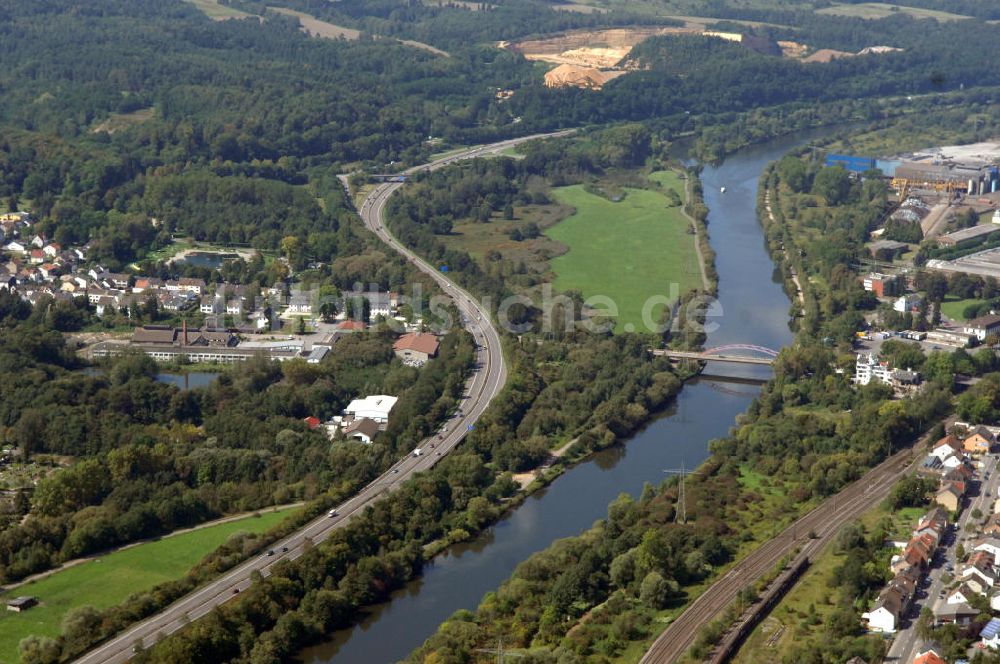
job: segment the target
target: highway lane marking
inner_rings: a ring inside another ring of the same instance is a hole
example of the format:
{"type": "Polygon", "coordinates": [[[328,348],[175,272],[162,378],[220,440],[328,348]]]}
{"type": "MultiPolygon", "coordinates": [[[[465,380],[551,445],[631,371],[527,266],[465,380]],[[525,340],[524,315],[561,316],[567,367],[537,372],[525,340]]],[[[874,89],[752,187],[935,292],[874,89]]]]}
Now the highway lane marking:
{"type": "MultiPolygon", "coordinates": [[[[155,627],[166,619],[171,627],[169,634],[183,626],[178,619],[171,620],[169,616],[191,605],[186,614],[202,611],[198,617],[232,598],[223,592],[248,581],[248,573],[257,570],[267,571],[280,560],[299,558],[307,538],[322,542],[334,530],[347,524],[352,516],[385,493],[396,488],[423,467],[419,461],[393,481],[391,470],[373,481],[344,503],[342,507],[355,503],[348,511],[331,521],[325,516],[319,517],[273,547],[289,546],[289,550],[261,568],[259,556],[251,558],[208,585],[185,597],[180,598],[172,605],[79,658],[76,662],[85,662],[117,648],[108,658],[129,657],[134,636],[143,641],[163,630],[155,627]],[[211,595],[212,602],[199,602],[206,595],[211,595]]],[[[409,258],[448,290],[457,295],[456,302],[462,310],[475,312],[486,319],[489,315],[462,289],[445,278],[424,261],[395,241],[381,223],[381,215],[388,198],[404,183],[391,183],[375,189],[363,202],[361,210],[371,213],[377,208],[379,220],[372,229],[363,215],[364,223],[395,250],[409,258]],[[468,304],[462,308],[461,295],[466,297],[468,304]]],[[[478,419],[498,393],[507,373],[503,360],[502,343],[496,329],[489,325],[492,335],[484,334],[486,357],[485,371],[473,376],[468,392],[477,394],[476,404],[460,422],[465,425],[478,419]],[[492,346],[500,353],[500,359],[494,375],[492,346]]],[[[406,173],[428,170],[481,154],[481,149],[441,161],[409,169],[406,173]]],[[[550,134],[538,134],[511,140],[495,147],[499,149],[540,138],[567,135],[574,129],[550,134]]],[[[456,428],[453,441],[445,440],[441,451],[446,454],[460,443],[466,432],[456,428]]],[[[442,456],[428,457],[427,468],[433,467],[442,456]]],[[[469,329],[476,339],[475,329],[469,329]]]]}

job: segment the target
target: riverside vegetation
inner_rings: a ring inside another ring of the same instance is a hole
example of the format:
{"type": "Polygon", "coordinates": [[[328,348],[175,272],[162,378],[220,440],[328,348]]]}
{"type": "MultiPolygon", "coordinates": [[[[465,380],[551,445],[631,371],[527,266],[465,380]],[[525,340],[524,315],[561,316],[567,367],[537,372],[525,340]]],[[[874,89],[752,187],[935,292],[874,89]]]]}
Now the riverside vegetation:
{"type": "MultiPolygon", "coordinates": [[[[6,79],[1,103],[0,192],[5,208],[33,210],[37,231],[59,242],[93,241],[92,259],[115,271],[147,259],[176,233],[224,244],[246,244],[264,253],[296,245],[286,261],[239,261],[199,275],[218,282],[229,273],[270,286],[316,261],[315,285],[337,290],[360,280],[385,288],[423,279],[364,233],[333,172],[423,161],[440,144],[468,144],[570,124],[649,118],[656,141],[701,129],[764,104],[802,103],[836,93],[870,98],[896,92],[946,92],[996,81],[988,62],[968,59],[963,44],[992,39],[995,26],[963,25],[922,44],[920,24],[897,17],[876,21],[782,14],[825,46],[845,48],[889,38],[907,50],[889,59],[811,67],[782,63],[698,39],[668,38],[636,53],[651,69],[616,81],[603,92],[546,90],[534,65],[484,43],[529,30],[612,25],[632,19],[624,14],[575,15],[521,0],[495,13],[415,6],[404,9],[380,2],[323,4],[342,23],[382,34],[430,41],[450,49],[450,59],[383,40],[336,41],[308,39],[293,18],[266,13],[263,20],[212,21],[182,2],[94,0],[83,9],[69,0],[0,4],[6,79]],[[757,98],[718,75],[728,60],[742,76],[762,76],[767,94],[757,98]],[[932,59],[947,77],[896,76],[894,67],[917,71],[932,59]],[[495,100],[496,88],[517,90],[509,105],[495,100]],[[680,77],[672,51],[692,69],[680,77]]],[[[274,538],[353,490],[426,432],[452,407],[471,357],[471,341],[462,331],[448,335],[437,363],[418,373],[392,359],[388,334],[380,330],[358,337],[321,366],[251,364],[229,370],[211,387],[183,392],[150,380],[154,367],[142,358],[124,357],[103,376],[85,376],[60,335],[87,323],[89,311],[46,301],[33,311],[7,296],[0,298],[4,438],[30,456],[58,455],[72,464],[41,481],[36,497],[15,503],[0,535],[0,576],[10,581],[70,558],[224,514],[300,498],[314,500],[302,514],[267,535],[274,538]],[[374,448],[337,447],[304,429],[301,416],[333,414],[351,395],[376,389],[399,392],[402,417],[374,448]]],[[[679,377],[664,363],[646,358],[647,338],[582,336],[561,331],[509,349],[511,382],[464,449],[325,544],[142,657],[149,661],[280,661],[417,573],[428,550],[471,536],[504,510],[514,487],[506,472],[531,468],[556,444],[578,438],[578,454],[607,445],[634,430],[679,389],[679,377]]],[[[25,640],[23,662],[67,660],[107,635],[153,611],[263,546],[263,538],[230,541],[184,577],[81,620],[68,621],[62,637],[25,640]]],[[[799,469],[816,470],[819,494],[851,475],[856,452],[837,457],[828,427],[809,441],[823,453],[801,451],[799,469]]],[[[500,294],[543,283],[540,276],[496,266],[502,280],[458,255],[457,274],[479,294],[500,294]]],[[[646,162],[639,127],[608,131],[605,151],[595,163],[602,170],[646,162]]],[[[799,369],[824,366],[807,351],[790,361],[795,388],[772,397],[763,421],[785,402],[839,390],[800,379],[799,369]]],[[[554,154],[537,158],[546,179],[573,165],[554,154]]],[[[897,416],[887,446],[911,431],[913,412],[897,416]]],[[[746,460],[765,467],[779,463],[754,451],[746,460]]],[[[259,3],[232,2],[245,12],[262,13],[259,3]]],[[[592,160],[594,147],[583,145],[578,156],[592,160]]],[[[299,1],[275,3],[319,12],[299,1]]]]}

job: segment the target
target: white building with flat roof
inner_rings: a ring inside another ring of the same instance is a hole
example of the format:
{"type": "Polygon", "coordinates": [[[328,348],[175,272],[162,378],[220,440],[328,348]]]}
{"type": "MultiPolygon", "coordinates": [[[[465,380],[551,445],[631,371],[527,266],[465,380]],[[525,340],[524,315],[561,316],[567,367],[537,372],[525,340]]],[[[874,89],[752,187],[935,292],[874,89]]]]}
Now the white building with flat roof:
{"type": "Polygon", "coordinates": [[[892,369],[887,362],[880,361],[877,355],[870,353],[864,353],[857,355],[856,359],[855,374],[853,378],[853,382],[858,385],[867,385],[874,380],[886,384],[890,384],[892,379],[892,369]]]}
{"type": "Polygon", "coordinates": [[[387,422],[390,412],[398,400],[398,397],[385,395],[373,395],[351,401],[344,411],[344,416],[352,416],[356,419],[368,418],[378,423],[383,424],[387,422]]]}

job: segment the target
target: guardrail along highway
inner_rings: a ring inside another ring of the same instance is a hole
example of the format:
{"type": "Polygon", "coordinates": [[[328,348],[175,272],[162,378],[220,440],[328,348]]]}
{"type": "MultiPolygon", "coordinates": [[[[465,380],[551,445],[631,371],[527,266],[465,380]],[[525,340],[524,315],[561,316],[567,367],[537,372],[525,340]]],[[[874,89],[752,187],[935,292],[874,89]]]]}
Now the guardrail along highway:
{"type": "MultiPolygon", "coordinates": [[[[272,545],[273,556],[256,556],[173,603],[160,612],[134,625],[76,660],[80,664],[118,663],[131,659],[135,646],[149,648],[161,638],[178,630],[236,596],[237,592],[250,586],[252,572],[259,572],[266,576],[273,565],[284,559],[294,560],[302,555],[306,542],[319,543],[369,505],[396,489],[417,472],[428,470],[457,445],[503,387],[507,376],[499,334],[486,311],[465,291],[432,266],[401,245],[386,229],[381,218],[386,202],[403,182],[386,182],[373,190],[362,203],[360,213],[365,225],[390,247],[436,281],[446,294],[452,297],[462,317],[462,323],[474,337],[478,346],[476,367],[470,376],[457,415],[446,423],[444,433],[417,444],[426,452],[419,456],[409,454],[395,463],[391,468],[337,508],[335,518],[324,515],[313,520],[291,535],[272,545]]],[[[531,140],[567,135],[570,131],[528,136],[472,148],[405,171],[406,175],[428,170],[435,170],[460,160],[490,155],[531,140]]]]}

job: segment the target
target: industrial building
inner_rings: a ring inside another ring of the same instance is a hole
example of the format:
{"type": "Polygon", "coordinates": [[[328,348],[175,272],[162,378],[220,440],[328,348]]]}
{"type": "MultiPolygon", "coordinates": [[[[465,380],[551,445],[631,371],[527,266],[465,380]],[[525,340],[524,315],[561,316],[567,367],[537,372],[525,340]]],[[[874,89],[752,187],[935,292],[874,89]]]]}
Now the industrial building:
{"type": "Polygon", "coordinates": [[[989,237],[995,233],[1000,232],[1000,225],[989,224],[985,224],[962,229],[942,236],[937,237],[937,243],[942,246],[952,247],[969,246],[986,241],[989,237]]]}
{"type": "Polygon", "coordinates": [[[895,275],[890,275],[874,272],[872,272],[863,278],[863,286],[866,291],[872,292],[878,297],[894,296],[899,293],[901,279],[895,275]]]}
{"type": "Polygon", "coordinates": [[[933,259],[927,262],[926,268],[946,272],[960,272],[1000,278],[1000,249],[992,248],[976,252],[972,254],[951,260],[933,259]]]}
{"type": "Polygon", "coordinates": [[[307,351],[304,340],[296,338],[260,341],[245,341],[230,330],[196,329],[189,330],[185,324],[180,328],[153,325],[136,328],[130,342],[105,341],[94,345],[90,356],[96,359],[119,356],[127,352],[136,351],[144,353],[159,362],[187,361],[192,362],[225,363],[241,362],[260,355],[279,362],[302,357],[317,364],[325,353],[316,349],[323,347],[329,348],[331,344],[315,344],[307,351]]]}
{"type": "Polygon", "coordinates": [[[398,397],[386,395],[371,395],[364,398],[352,400],[344,410],[344,416],[353,420],[369,419],[379,424],[387,423],[390,412],[398,400],[398,397]]]}
{"type": "Polygon", "coordinates": [[[884,177],[891,178],[897,190],[906,191],[915,188],[921,189],[925,188],[941,191],[964,191],[969,194],[981,194],[997,192],[1000,187],[1000,169],[995,165],[960,162],[923,156],[908,160],[885,160],[869,157],[838,154],[828,154],[823,162],[826,167],[840,166],[853,173],[860,174],[872,171],[880,171],[884,177]]]}

